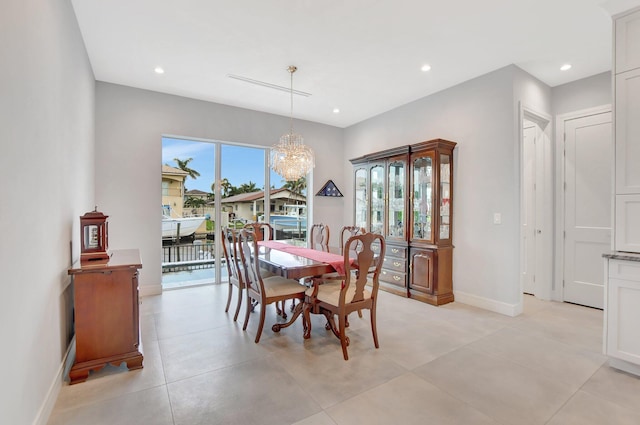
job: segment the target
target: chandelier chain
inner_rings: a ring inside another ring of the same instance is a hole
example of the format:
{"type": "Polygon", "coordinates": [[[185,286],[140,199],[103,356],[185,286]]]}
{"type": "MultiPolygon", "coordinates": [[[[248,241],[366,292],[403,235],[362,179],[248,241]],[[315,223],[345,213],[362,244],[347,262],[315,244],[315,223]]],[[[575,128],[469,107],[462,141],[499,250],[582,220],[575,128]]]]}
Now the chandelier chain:
{"type": "Polygon", "coordinates": [[[290,130],[288,134],[282,135],[279,142],[272,147],[270,156],[271,168],[287,181],[296,181],[308,174],[315,165],[315,156],[312,150],[304,144],[302,136],[293,132],[293,74],[298,68],[292,65],[287,68],[290,74],[290,130]]]}

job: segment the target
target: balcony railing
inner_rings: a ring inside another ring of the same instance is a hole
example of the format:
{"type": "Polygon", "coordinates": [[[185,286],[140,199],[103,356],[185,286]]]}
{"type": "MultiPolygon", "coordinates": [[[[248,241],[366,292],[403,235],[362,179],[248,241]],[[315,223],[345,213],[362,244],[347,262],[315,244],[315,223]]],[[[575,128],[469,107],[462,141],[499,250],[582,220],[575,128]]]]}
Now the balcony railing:
{"type": "Polygon", "coordinates": [[[162,269],[163,273],[190,270],[213,268],[215,264],[215,247],[213,242],[207,242],[197,241],[193,244],[187,244],[167,245],[162,247],[163,252],[162,257],[162,269]]]}

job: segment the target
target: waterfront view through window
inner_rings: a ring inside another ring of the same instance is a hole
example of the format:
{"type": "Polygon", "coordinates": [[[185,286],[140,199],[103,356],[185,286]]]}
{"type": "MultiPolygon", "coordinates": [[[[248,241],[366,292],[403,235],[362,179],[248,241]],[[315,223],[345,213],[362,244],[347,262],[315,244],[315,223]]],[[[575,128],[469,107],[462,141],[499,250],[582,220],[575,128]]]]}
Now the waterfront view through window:
{"type": "Polygon", "coordinates": [[[292,182],[283,181],[281,177],[269,169],[267,148],[246,146],[221,142],[162,137],[162,280],[163,290],[227,281],[225,262],[215,260],[223,257],[221,247],[216,243],[222,230],[228,227],[239,228],[250,222],[268,222],[274,227],[276,239],[300,239],[306,242],[306,199],[307,191],[305,178],[292,182]]]}

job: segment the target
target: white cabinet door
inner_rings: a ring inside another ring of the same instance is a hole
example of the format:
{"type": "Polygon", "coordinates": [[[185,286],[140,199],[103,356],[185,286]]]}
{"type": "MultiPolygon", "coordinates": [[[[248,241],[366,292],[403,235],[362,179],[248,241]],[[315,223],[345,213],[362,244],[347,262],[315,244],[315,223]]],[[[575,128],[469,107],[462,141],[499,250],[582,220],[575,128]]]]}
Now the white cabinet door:
{"type": "Polygon", "coordinates": [[[607,296],[607,309],[606,313],[607,321],[607,355],[636,364],[640,364],[640,308],[640,262],[613,260],[609,261],[609,278],[607,296]]]}
{"type": "Polygon", "coordinates": [[[615,70],[616,74],[640,67],[640,10],[615,20],[615,70]]]}
{"type": "Polygon", "coordinates": [[[640,194],[634,195],[616,195],[616,204],[615,251],[640,252],[640,194]]]}
{"type": "Polygon", "coordinates": [[[640,69],[616,75],[616,102],[616,126],[616,194],[640,193],[640,69]]]}

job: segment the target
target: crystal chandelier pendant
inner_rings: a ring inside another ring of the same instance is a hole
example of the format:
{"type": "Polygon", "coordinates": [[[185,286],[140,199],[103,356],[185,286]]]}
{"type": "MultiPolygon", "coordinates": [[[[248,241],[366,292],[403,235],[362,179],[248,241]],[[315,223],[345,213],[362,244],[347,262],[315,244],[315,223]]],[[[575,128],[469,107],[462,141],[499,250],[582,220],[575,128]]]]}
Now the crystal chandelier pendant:
{"type": "Polygon", "coordinates": [[[305,144],[302,136],[293,132],[293,73],[298,69],[294,66],[289,66],[288,70],[291,75],[291,103],[290,132],[282,136],[279,142],[271,148],[270,161],[273,170],[287,181],[295,181],[307,175],[315,165],[315,160],[313,150],[305,144]]]}

